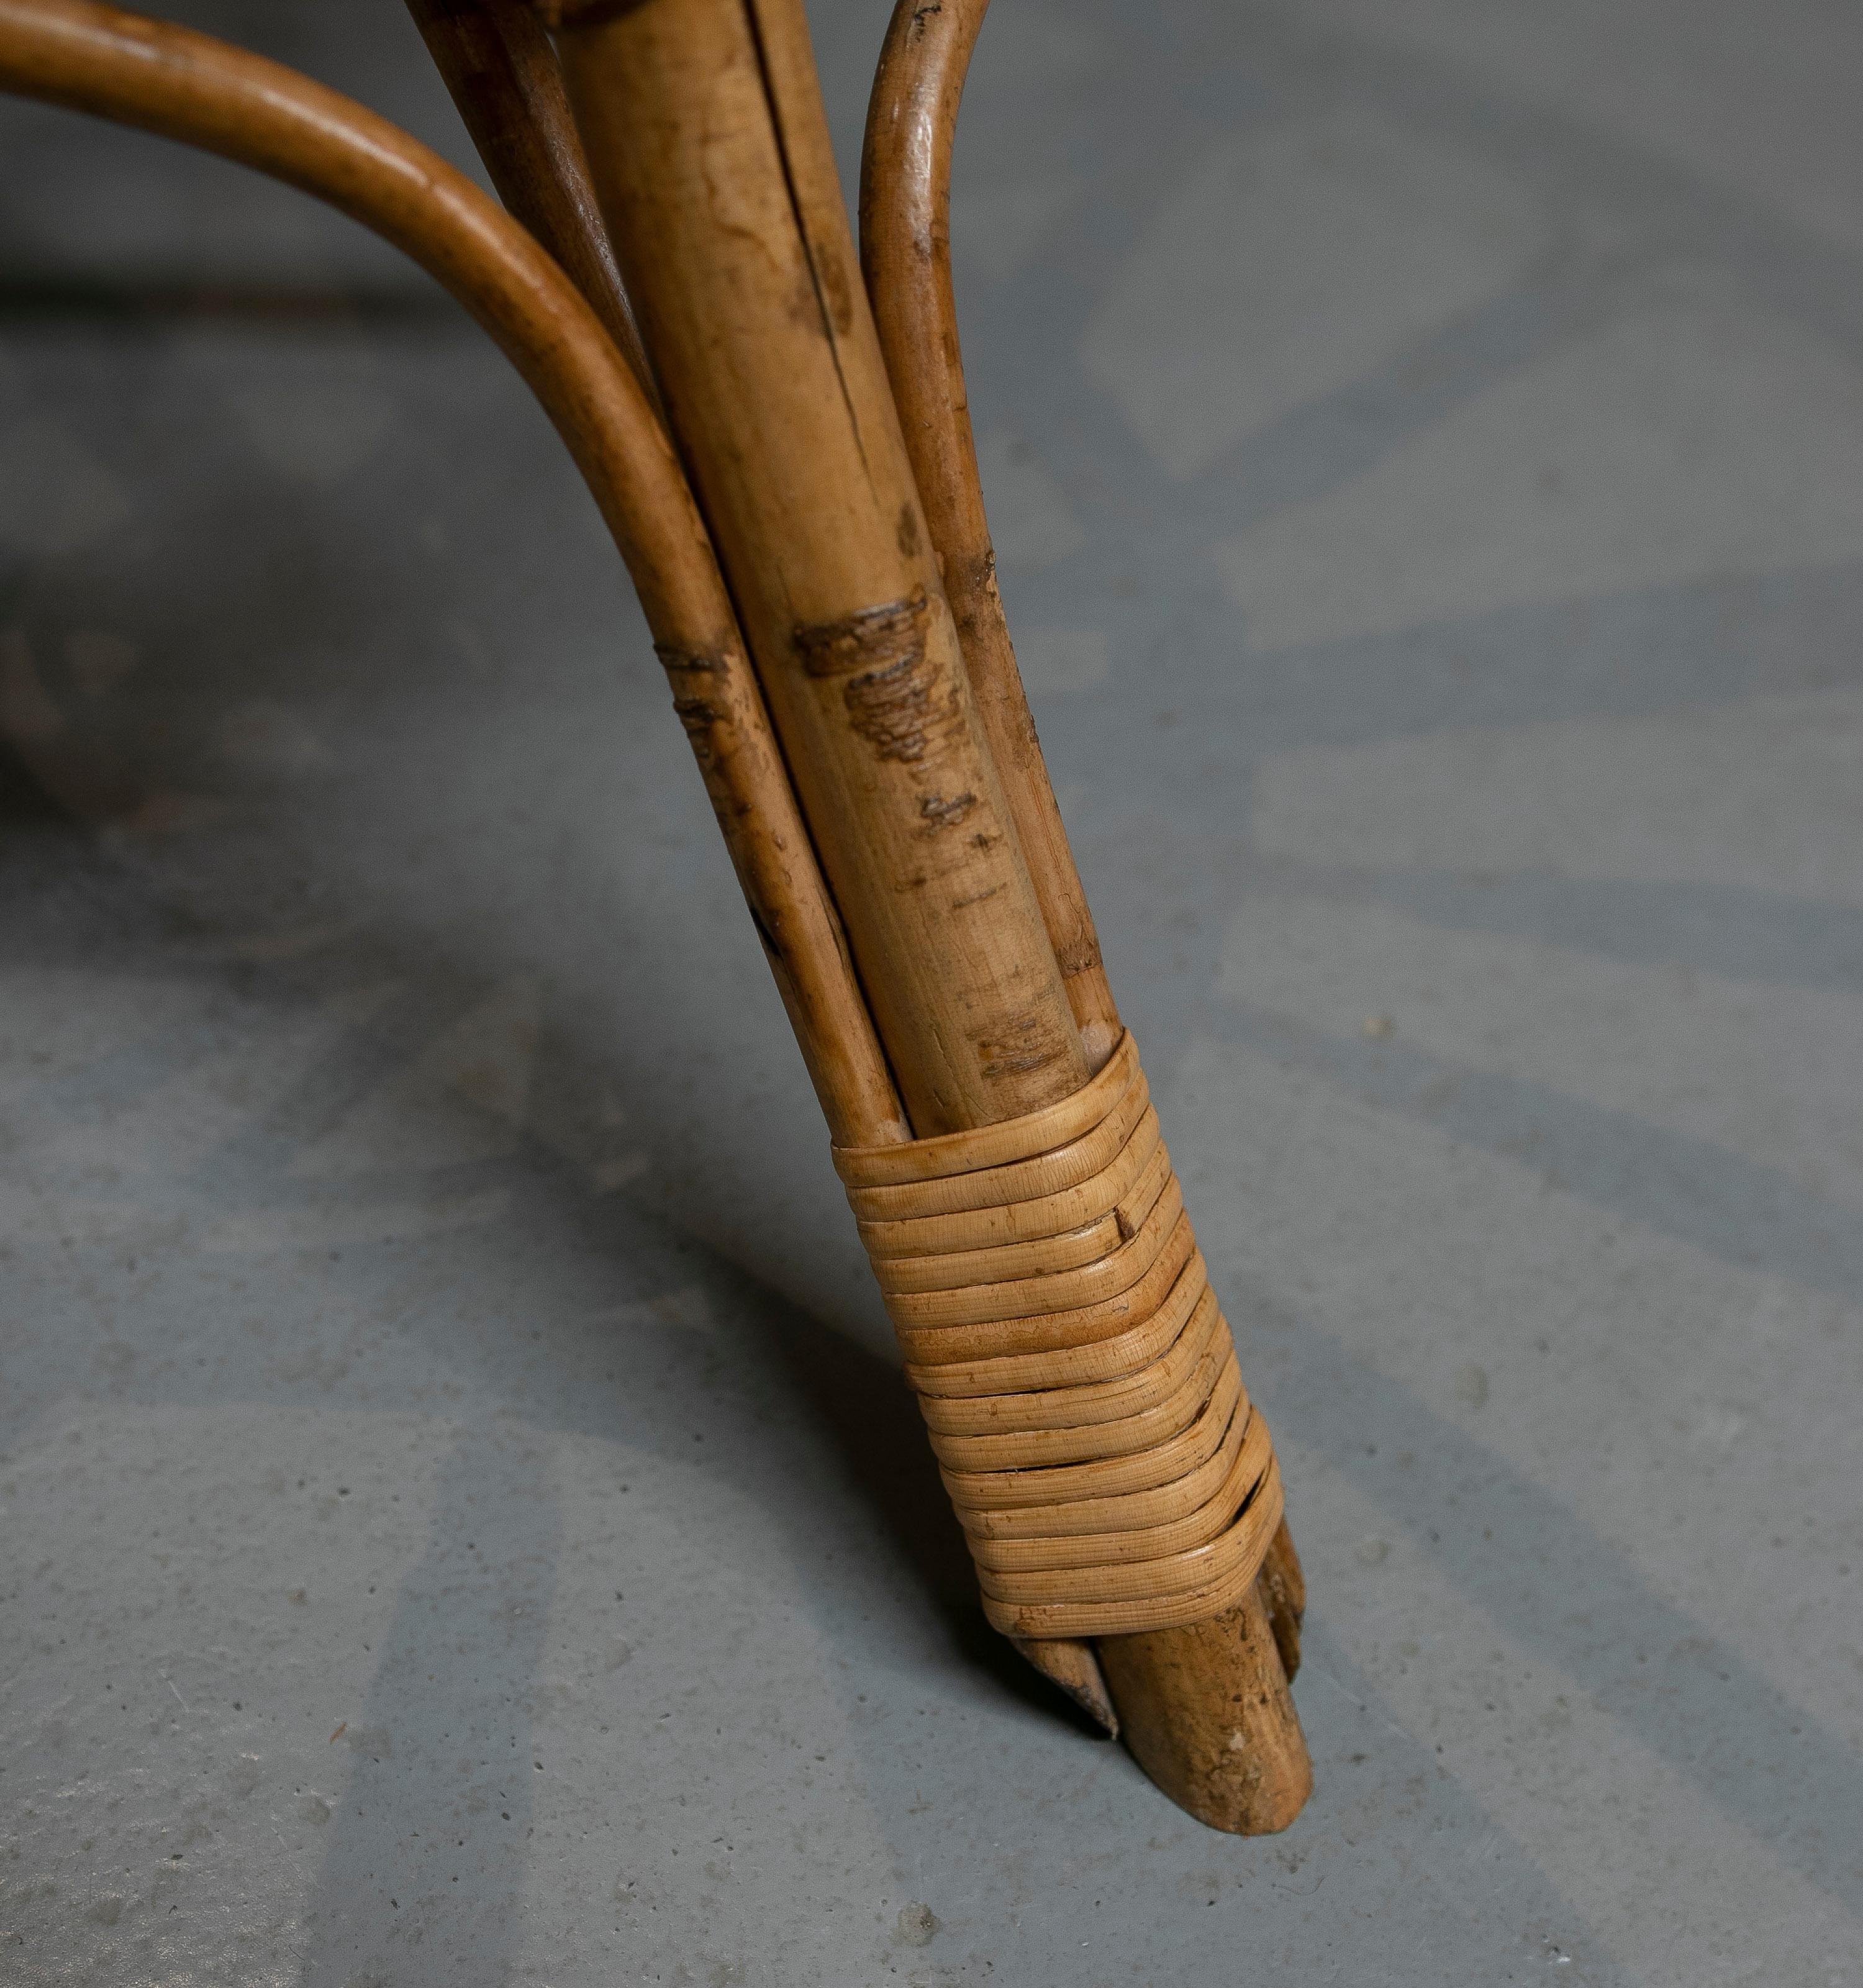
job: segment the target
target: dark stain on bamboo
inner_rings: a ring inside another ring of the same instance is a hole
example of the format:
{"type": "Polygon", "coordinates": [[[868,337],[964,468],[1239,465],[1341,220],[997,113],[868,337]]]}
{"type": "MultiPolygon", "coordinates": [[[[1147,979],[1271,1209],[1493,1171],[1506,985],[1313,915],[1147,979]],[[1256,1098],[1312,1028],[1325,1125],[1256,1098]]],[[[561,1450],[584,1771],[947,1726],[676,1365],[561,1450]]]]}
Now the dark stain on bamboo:
{"type": "Polygon", "coordinates": [[[693,648],[678,648],[669,642],[655,642],[654,651],[672,688],[672,708],[692,746],[692,753],[702,773],[710,776],[718,760],[718,729],[730,723],[730,712],[715,698],[731,666],[722,656],[711,656],[693,648]]]}
{"type": "Polygon", "coordinates": [[[1029,1074],[1067,1057],[1074,1046],[1045,1011],[1030,1012],[1009,1024],[1006,1040],[979,1041],[976,1047],[984,1075],[992,1080],[1029,1074]]]}
{"type": "Polygon", "coordinates": [[[820,678],[850,674],[923,654],[930,605],[922,586],[905,598],[863,609],[834,621],[796,627],[793,638],[807,674],[820,678]]]}
{"type": "Polygon", "coordinates": [[[718,729],[729,722],[729,712],[714,699],[713,692],[722,683],[728,666],[725,658],[658,643],[654,651],[667,673],[674,695],[674,708],[703,773],[708,776],[714,769],[718,752],[715,735],[718,729]]]}
{"type": "Polygon", "coordinates": [[[844,701],[853,729],[872,747],[878,758],[911,764],[923,759],[930,749],[929,730],[935,715],[935,698],[940,685],[941,673],[921,651],[883,668],[850,678],[844,688],[844,701]]]}
{"type": "Polygon", "coordinates": [[[942,668],[927,654],[926,632],[932,607],[922,587],[904,599],[864,609],[833,622],[797,627],[793,643],[806,673],[815,678],[846,678],[842,697],[851,727],[881,758],[910,764],[924,759],[931,749],[931,730],[940,715],[955,715],[959,702],[955,688],[944,683],[942,668]]]}
{"type": "Polygon", "coordinates": [[[968,790],[948,798],[941,794],[921,796],[918,803],[920,816],[927,825],[922,833],[930,836],[959,826],[969,816],[977,803],[975,793],[968,790]]]}
{"type": "Polygon", "coordinates": [[[811,239],[807,243],[810,260],[815,269],[825,314],[835,334],[844,338],[851,333],[854,323],[853,290],[848,271],[840,257],[811,239]]]}
{"type": "Polygon", "coordinates": [[[675,644],[656,642],[654,652],[669,674],[683,670],[706,673],[722,673],[731,668],[731,659],[723,653],[682,648],[675,644]]]}
{"type": "Polygon", "coordinates": [[[715,756],[712,733],[722,717],[717,708],[705,698],[675,696],[673,709],[689,738],[695,755],[703,769],[709,769],[715,756]]]}

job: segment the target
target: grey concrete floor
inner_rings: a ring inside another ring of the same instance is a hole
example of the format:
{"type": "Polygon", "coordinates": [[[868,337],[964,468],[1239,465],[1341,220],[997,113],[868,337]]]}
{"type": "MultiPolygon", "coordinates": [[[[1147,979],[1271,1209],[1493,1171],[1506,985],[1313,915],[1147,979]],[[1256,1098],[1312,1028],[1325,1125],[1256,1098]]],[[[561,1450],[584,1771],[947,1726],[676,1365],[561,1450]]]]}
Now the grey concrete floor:
{"type": "MultiPolygon", "coordinates": [[[[1815,0],[1301,0],[1287,5],[998,0],[965,114],[955,221],[975,406],[1013,620],[1084,871],[1253,1386],[1276,1428],[1313,1600],[1299,1701],[1317,1765],[1314,1802],[1280,1839],[1208,1834],[1072,1724],[986,1631],[825,1155],[823,1135],[619,567],[546,425],[494,352],[430,285],[343,221],[231,167],[36,107],[0,117],[0,1977],[9,1983],[596,1984],[1850,1983],[1863,1981],[1863,16],[1815,0]]],[[[460,156],[463,146],[397,5],[198,0],[186,16],[311,69],[460,156]]],[[[850,161],[883,8],[819,7],[826,86],[850,161]]]]}

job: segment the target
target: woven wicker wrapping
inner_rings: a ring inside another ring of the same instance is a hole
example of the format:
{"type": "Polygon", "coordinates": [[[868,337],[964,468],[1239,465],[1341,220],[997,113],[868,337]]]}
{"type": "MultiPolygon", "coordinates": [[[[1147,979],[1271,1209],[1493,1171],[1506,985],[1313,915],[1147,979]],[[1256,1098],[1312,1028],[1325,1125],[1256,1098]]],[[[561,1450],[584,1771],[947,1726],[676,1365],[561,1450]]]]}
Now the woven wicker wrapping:
{"type": "Polygon", "coordinates": [[[977,1130],[885,1147],[835,1149],[835,1160],[896,1329],[948,1489],[977,1566],[987,1616],[998,1629],[1020,1638],[1080,1637],[1178,1627],[1213,1616],[1241,1598],[1255,1577],[1282,1516],[1280,1478],[1266,1424],[1243,1389],[1228,1330],[1197,1249],[1130,1033],[1080,1091],[1046,1110],[977,1130]]]}

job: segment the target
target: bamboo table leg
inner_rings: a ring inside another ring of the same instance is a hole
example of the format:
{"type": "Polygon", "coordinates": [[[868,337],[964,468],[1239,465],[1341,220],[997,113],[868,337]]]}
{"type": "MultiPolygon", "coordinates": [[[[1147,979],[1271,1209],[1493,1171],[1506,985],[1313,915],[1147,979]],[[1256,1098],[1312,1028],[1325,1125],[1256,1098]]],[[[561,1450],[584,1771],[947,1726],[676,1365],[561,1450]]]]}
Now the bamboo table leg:
{"type": "MultiPolygon", "coordinates": [[[[805,25],[796,0],[653,0],[620,8],[560,5],[563,69],[597,185],[677,432],[722,558],[891,1063],[918,1136],[990,1124],[1064,1098],[1084,1082],[1090,1064],[1017,829],[967,678],[871,315],[859,289],[805,25]]],[[[1254,1831],[1285,1826],[1304,1800],[1311,1773],[1266,1609],[1256,1595],[1214,1623],[1105,1640],[1136,1753],[1169,1794],[1215,1826],[1254,1831]]]]}
{"type": "Polygon", "coordinates": [[[857,272],[800,8],[725,0],[647,0],[563,35],[564,70],[599,191],[669,413],[740,614],[799,793],[915,1134],[921,1137],[1012,1117],[1071,1094],[1088,1070],[1003,792],[982,733],[857,272]]]}
{"type": "Polygon", "coordinates": [[[1149,1776],[1192,1814],[1214,1827],[1243,1835],[1272,1833],[1284,1828],[1298,1815],[1312,1790],[1312,1768],[1259,1583],[1234,1609],[1185,1628],[1099,1639],[1098,1655],[1130,1747],[1149,1776]]]}
{"type": "MultiPolygon", "coordinates": [[[[1012,800],[1043,917],[1093,1067],[1097,1068],[1117,1040],[1121,1023],[1018,671],[997,582],[968,407],[951,266],[948,184],[964,79],[989,0],[945,0],[936,8],[898,0],[887,33],[870,103],[863,150],[860,207],[861,262],[884,356],[982,721],[1012,800]]],[[[1290,1680],[1297,1668],[1305,1588],[1290,1534],[1283,1523],[1259,1586],[1290,1680]]]]}

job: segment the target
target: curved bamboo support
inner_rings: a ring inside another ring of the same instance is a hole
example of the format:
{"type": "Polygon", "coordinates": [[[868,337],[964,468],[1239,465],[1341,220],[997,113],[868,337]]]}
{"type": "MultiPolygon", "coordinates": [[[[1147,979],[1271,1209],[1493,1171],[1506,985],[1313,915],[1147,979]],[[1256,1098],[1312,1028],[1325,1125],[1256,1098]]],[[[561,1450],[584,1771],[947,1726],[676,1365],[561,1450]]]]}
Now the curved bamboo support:
{"type": "MultiPolygon", "coordinates": [[[[1097,1067],[1119,1040],[1120,1021],[1017,668],[998,587],[968,407],[951,270],[948,181],[962,86],[989,0],[897,0],[870,101],[860,180],[860,258],[883,353],[980,715],[1003,778],[1050,940],[1090,1058],[1097,1067]]],[[[1297,1668],[1305,1588],[1293,1541],[1283,1520],[1250,1595],[1212,1623],[1100,1639],[1097,1669],[1086,1645],[1017,1641],[1030,1659],[1080,1697],[1076,1673],[1103,1677],[1133,1750],[1155,1780],[1185,1807],[1217,1826],[1250,1834],[1285,1827],[1307,1799],[1311,1769],[1287,1684],[1297,1668]]]]}
{"type": "Polygon", "coordinates": [[[937,7],[899,0],[887,36],[870,103],[862,158],[860,201],[860,255],[884,360],[981,718],[1008,795],[1043,918],[1093,1069],[1109,1057],[1121,1034],[1121,1019],[1104,969],[1097,933],[1071,854],[1014,656],[996,578],[996,560],[982,503],[955,316],[950,265],[949,179],[955,132],[965,77],[989,0],[945,0],[937,7]]]}
{"type": "Polygon", "coordinates": [[[593,308],[651,398],[651,377],[637,325],[602,221],[578,134],[570,113],[554,47],[528,0],[407,0],[407,5],[504,205],[556,260],[593,308]]]}
{"type": "Polygon", "coordinates": [[[705,529],[664,433],[605,328],[560,268],[516,222],[438,155],[362,106],[292,71],[198,33],[84,0],[0,0],[0,87],[154,131],[255,167],[330,203],[395,244],[445,286],[489,332],[536,394],[580,468],[632,576],[731,854],[824,1108],[838,1138],[898,1139],[907,1134],[896,1094],[854,975],[837,917],[814,860],[705,529]]]}

